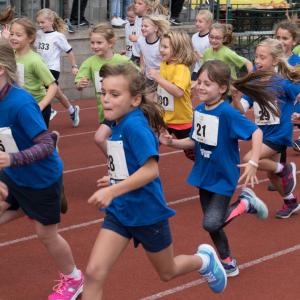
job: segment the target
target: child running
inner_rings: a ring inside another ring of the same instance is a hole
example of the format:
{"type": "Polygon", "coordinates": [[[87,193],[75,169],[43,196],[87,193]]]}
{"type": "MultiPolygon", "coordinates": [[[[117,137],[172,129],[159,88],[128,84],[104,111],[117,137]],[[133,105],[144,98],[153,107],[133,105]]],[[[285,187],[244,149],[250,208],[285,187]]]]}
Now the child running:
{"type": "MultiPolygon", "coordinates": [[[[236,276],[240,273],[236,262],[231,253],[228,240],[224,230],[225,226],[238,216],[244,213],[256,214],[258,218],[265,219],[268,215],[268,210],[266,206],[254,193],[250,188],[243,188],[236,202],[230,205],[230,201],[238,182],[245,180],[244,186],[248,183],[254,184],[256,180],[257,165],[262,143],[262,133],[260,129],[231,106],[225,99],[230,86],[231,74],[229,67],[223,62],[217,60],[204,63],[200,68],[197,82],[194,88],[196,93],[203,103],[195,108],[193,124],[190,137],[178,140],[174,139],[168,134],[161,134],[160,139],[161,143],[178,149],[188,149],[195,148],[195,162],[187,182],[199,189],[200,201],[204,216],[203,223],[204,230],[208,231],[219,254],[228,277],[236,276]],[[248,140],[252,138],[252,152],[248,162],[239,166],[240,157],[238,140],[248,140]],[[239,179],[239,167],[246,168],[239,179]]],[[[255,84],[257,76],[251,74],[243,84],[244,90],[251,94],[261,103],[268,94],[260,87],[255,84]]],[[[267,107],[271,106],[266,102],[267,107]]]]}
{"type": "Polygon", "coordinates": [[[91,29],[90,36],[90,43],[91,49],[94,53],[94,55],[85,60],[81,65],[75,79],[75,84],[79,90],[86,88],[89,84],[90,80],[94,86],[98,110],[98,114],[100,126],[95,135],[95,142],[106,155],[106,141],[111,133],[111,128],[110,130],[111,123],[104,121],[104,117],[102,105],[100,97],[101,93],[101,79],[99,75],[99,71],[104,64],[117,64],[130,62],[128,57],[118,54],[114,54],[113,50],[116,40],[114,31],[111,25],[107,23],[103,23],[97,25],[91,29]]]}
{"type": "MultiPolygon", "coordinates": [[[[46,63],[57,83],[60,75],[60,57],[63,51],[66,53],[72,66],[72,73],[75,77],[78,71],[74,54],[70,45],[62,32],[64,31],[66,26],[63,20],[53,11],[47,8],[38,11],[36,16],[37,22],[40,28],[37,32],[37,36],[34,44],[38,52],[46,63]]],[[[80,109],[78,105],[75,106],[71,104],[69,100],[59,87],[56,96],[59,101],[69,112],[74,128],[78,127],[80,121],[79,114],[80,109]]]]}
{"type": "MultiPolygon", "coordinates": [[[[280,155],[287,147],[292,146],[292,140],[293,126],[291,122],[291,117],[294,110],[294,102],[300,92],[300,72],[286,64],[286,56],[280,41],[269,38],[260,43],[256,48],[255,59],[255,63],[257,70],[273,72],[273,76],[270,76],[267,81],[269,85],[268,89],[276,96],[276,103],[272,110],[266,110],[261,108],[252,97],[243,96],[238,107],[243,114],[248,110],[248,108],[253,106],[253,110],[255,118],[255,123],[260,127],[263,132],[263,144],[258,163],[259,170],[267,171],[268,176],[272,184],[283,198],[284,203],[281,209],[276,212],[276,218],[288,218],[294,213],[300,209],[300,205],[297,200],[293,192],[296,186],[296,165],[293,163],[284,164],[279,162],[280,155]]],[[[247,162],[252,154],[250,152],[246,154],[245,159],[247,162]]]]}
{"type": "MultiPolygon", "coordinates": [[[[154,69],[150,69],[149,74],[153,80],[157,82],[158,86],[157,93],[159,102],[162,106],[164,110],[164,120],[170,134],[174,134],[176,138],[181,139],[188,137],[192,126],[192,118],[193,114],[192,110],[191,91],[191,81],[190,66],[195,62],[195,55],[190,38],[184,31],[176,30],[172,30],[162,36],[160,46],[160,52],[162,59],[159,72],[154,69]]],[[[193,150],[185,149],[185,154],[189,159],[194,160],[194,154],[193,150]]]]}
{"type": "Polygon", "coordinates": [[[9,24],[13,19],[15,15],[15,11],[14,7],[10,6],[5,7],[7,8],[1,10],[0,13],[0,37],[6,39],[8,39],[10,34],[9,29],[9,24]]]}
{"type": "Polygon", "coordinates": [[[229,67],[231,71],[231,75],[233,79],[237,78],[236,68],[240,70],[244,67],[248,68],[247,69],[248,73],[252,72],[253,66],[251,62],[245,58],[239,55],[231,49],[226,46],[231,44],[233,37],[232,28],[233,27],[229,24],[214,23],[210,28],[209,37],[209,42],[211,47],[205,50],[204,52],[202,61],[203,63],[209,60],[220,60],[226,63],[229,67]]]}
{"type": "Polygon", "coordinates": [[[47,128],[49,127],[50,116],[51,112],[51,103],[57,92],[57,84],[55,83],[55,79],[49,70],[47,66],[40,56],[40,55],[33,51],[33,46],[36,36],[36,30],[35,26],[31,20],[25,17],[13,19],[11,24],[9,41],[12,47],[15,51],[16,58],[18,69],[19,82],[21,86],[34,96],[42,112],[47,128]]]}
{"type": "Polygon", "coordinates": [[[192,44],[194,48],[196,54],[197,60],[194,69],[192,73],[192,81],[198,80],[197,79],[197,74],[200,68],[200,61],[202,60],[203,54],[206,49],[210,47],[209,38],[209,31],[211,26],[213,22],[213,17],[212,13],[208,10],[200,10],[196,17],[196,21],[195,26],[197,30],[197,31],[192,37],[192,44]]]}
{"type": "Polygon", "coordinates": [[[0,39],[0,141],[0,225],[25,214],[33,221],[38,238],[52,257],[61,273],[59,282],[47,300],[70,299],[76,299],[82,290],[83,282],[83,274],[76,268],[70,247],[66,240],[58,232],[58,224],[60,220],[60,199],[61,193],[63,164],[56,151],[52,138],[48,132],[39,108],[34,98],[17,84],[17,68],[13,49],[4,41],[0,39]]]}
{"type": "Polygon", "coordinates": [[[134,35],[135,35],[135,20],[136,16],[134,8],[134,4],[132,4],[128,6],[127,11],[127,21],[128,21],[125,25],[125,46],[126,50],[125,51],[125,55],[130,58],[132,57],[132,51],[133,43],[129,38],[129,36],[134,35]]]}
{"type": "Polygon", "coordinates": [[[110,270],[133,238],[135,247],[142,244],[150,261],[162,280],[168,281],[173,278],[196,270],[207,279],[210,287],[214,292],[219,293],[225,289],[226,283],[226,274],[212,247],[204,244],[200,245],[196,255],[180,255],[173,258],[173,244],[168,219],[176,213],[167,206],[163,193],[158,170],[158,142],[156,134],[164,125],[160,109],[156,103],[148,99],[145,93],[146,83],[145,79],[139,71],[132,64],[104,65],[100,71],[100,75],[103,79],[102,86],[102,100],[105,118],[116,123],[112,128],[112,135],[107,144],[109,176],[102,177],[98,182],[100,189],[89,198],[87,202],[107,211],[104,222],[94,245],[87,267],[83,296],[83,300],[98,300],[103,299],[103,287],[110,270]],[[157,234],[153,235],[154,230],[157,234]]]}

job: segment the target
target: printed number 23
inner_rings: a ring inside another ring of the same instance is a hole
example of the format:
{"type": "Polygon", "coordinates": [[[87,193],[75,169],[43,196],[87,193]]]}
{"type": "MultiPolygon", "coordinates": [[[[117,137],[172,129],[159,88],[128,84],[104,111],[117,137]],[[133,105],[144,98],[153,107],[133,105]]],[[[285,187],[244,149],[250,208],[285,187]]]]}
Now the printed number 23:
{"type": "Polygon", "coordinates": [[[201,126],[201,124],[197,123],[197,134],[198,136],[202,136],[205,137],[206,129],[206,125],[201,126]]]}

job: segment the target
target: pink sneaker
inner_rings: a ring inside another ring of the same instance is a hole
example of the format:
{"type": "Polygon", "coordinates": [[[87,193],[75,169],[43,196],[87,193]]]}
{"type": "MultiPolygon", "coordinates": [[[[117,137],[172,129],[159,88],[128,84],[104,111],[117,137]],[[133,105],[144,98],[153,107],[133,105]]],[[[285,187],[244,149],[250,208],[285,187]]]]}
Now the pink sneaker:
{"type": "Polygon", "coordinates": [[[75,300],[82,292],[83,288],[83,284],[84,278],[82,273],[80,270],[81,274],[81,278],[78,280],[74,280],[73,278],[69,278],[61,273],[60,274],[60,279],[57,285],[54,286],[53,289],[54,292],[48,296],[48,300],[75,300]]]}

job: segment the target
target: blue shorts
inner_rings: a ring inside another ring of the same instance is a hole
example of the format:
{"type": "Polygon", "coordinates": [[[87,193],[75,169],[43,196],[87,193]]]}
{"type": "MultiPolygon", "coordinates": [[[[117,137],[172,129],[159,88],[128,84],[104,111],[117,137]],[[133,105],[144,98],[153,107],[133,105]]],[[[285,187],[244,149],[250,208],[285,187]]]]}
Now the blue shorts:
{"type": "Polygon", "coordinates": [[[286,150],[287,148],[287,146],[283,145],[278,145],[273,143],[269,141],[263,140],[263,144],[264,144],[270,148],[278,153],[280,153],[286,150]]]}
{"type": "Polygon", "coordinates": [[[105,217],[102,227],[106,229],[111,230],[124,237],[128,239],[133,238],[134,246],[137,247],[141,243],[144,249],[148,252],[157,252],[161,251],[170,246],[172,242],[172,238],[168,220],[163,220],[157,223],[150,225],[133,227],[129,226],[125,226],[119,222],[119,221],[112,213],[108,213],[105,217]]]}
{"type": "Polygon", "coordinates": [[[62,177],[60,177],[58,181],[46,188],[39,189],[35,189],[27,187],[19,186],[8,177],[4,172],[0,172],[0,181],[4,182],[7,185],[9,192],[6,202],[10,204],[9,210],[18,210],[20,207],[26,215],[30,218],[39,222],[44,225],[56,224],[60,222],[60,206],[62,187],[62,177]]]}

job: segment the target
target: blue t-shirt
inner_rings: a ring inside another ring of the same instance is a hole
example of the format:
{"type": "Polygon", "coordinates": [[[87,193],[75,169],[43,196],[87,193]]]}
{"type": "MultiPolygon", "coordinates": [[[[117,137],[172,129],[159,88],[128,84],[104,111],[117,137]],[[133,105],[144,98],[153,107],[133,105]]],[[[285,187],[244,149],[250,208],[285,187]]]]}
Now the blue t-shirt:
{"type": "Polygon", "coordinates": [[[189,136],[195,140],[195,162],[188,178],[188,183],[196,187],[215,193],[231,197],[235,190],[237,185],[238,179],[240,175],[240,171],[237,165],[240,163],[240,157],[238,140],[249,140],[257,127],[256,125],[246,118],[238,111],[225,101],[213,110],[205,110],[205,104],[201,104],[195,109],[193,127],[189,136]],[[195,125],[195,118],[196,112],[211,116],[215,116],[214,119],[218,119],[218,131],[216,135],[216,145],[211,145],[197,141],[194,137],[195,132],[199,130],[199,124],[195,125]]]}
{"type": "MultiPolygon", "coordinates": [[[[273,125],[259,125],[259,126],[263,132],[263,137],[264,141],[268,141],[274,144],[284,146],[292,146],[292,132],[293,126],[291,122],[291,116],[295,109],[294,104],[295,98],[300,92],[300,84],[293,83],[287,79],[284,79],[278,75],[274,75],[271,80],[272,85],[271,88],[271,92],[275,94],[280,113],[280,123],[273,125]]],[[[254,101],[247,96],[242,97],[248,102],[250,106],[253,106],[254,101]]]]}
{"type": "MultiPolygon", "coordinates": [[[[145,164],[148,159],[152,157],[158,160],[159,156],[158,149],[158,142],[157,138],[152,130],[149,126],[148,122],[143,113],[140,109],[136,109],[129,113],[117,124],[112,129],[112,135],[108,142],[116,142],[123,150],[111,158],[108,149],[108,164],[109,168],[117,168],[116,166],[121,164],[122,151],[125,155],[125,164],[127,168],[129,176],[134,173],[145,164]]],[[[106,211],[112,213],[124,226],[141,226],[153,224],[170,217],[176,212],[168,207],[164,196],[160,178],[158,177],[153,181],[138,189],[115,198],[113,200],[106,211]]]]}
{"type": "MultiPolygon", "coordinates": [[[[10,90],[6,96],[0,101],[0,128],[8,127],[11,129],[13,137],[20,152],[21,151],[33,146],[33,139],[42,132],[47,131],[40,109],[32,95],[30,94],[20,87],[14,86],[10,90]]],[[[18,185],[38,189],[48,187],[58,180],[62,176],[63,164],[55,149],[52,154],[45,158],[31,164],[12,168],[11,166],[3,170],[8,177],[18,185]]]]}
{"type": "Polygon", "coordinates": [[[295,66],[300,65],[300,56],[295,54],[293,54],[288,58],[288,62],[291,66],[295,66]]]}

